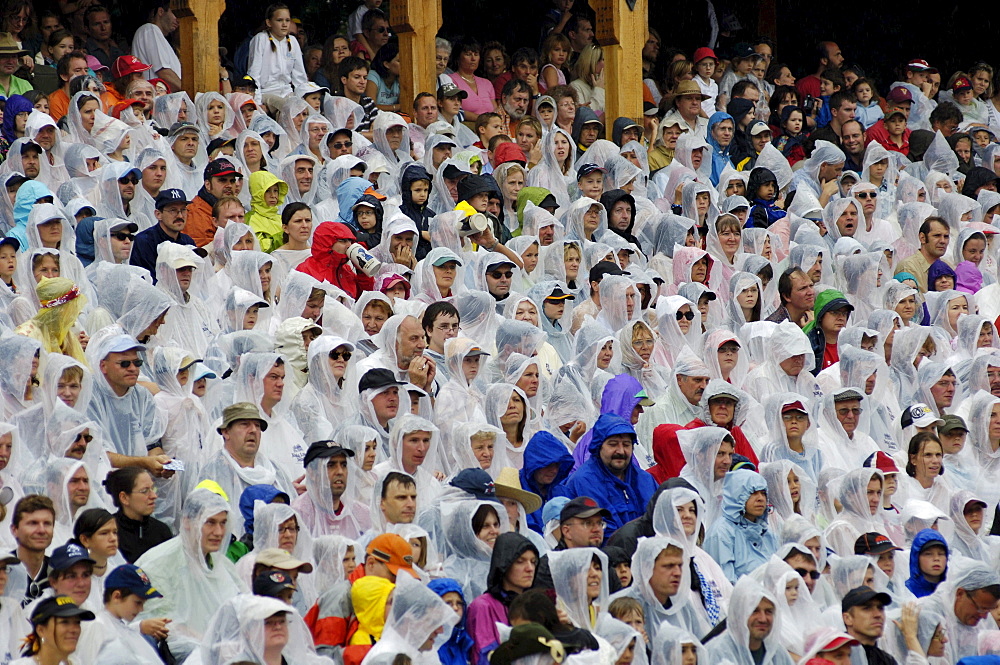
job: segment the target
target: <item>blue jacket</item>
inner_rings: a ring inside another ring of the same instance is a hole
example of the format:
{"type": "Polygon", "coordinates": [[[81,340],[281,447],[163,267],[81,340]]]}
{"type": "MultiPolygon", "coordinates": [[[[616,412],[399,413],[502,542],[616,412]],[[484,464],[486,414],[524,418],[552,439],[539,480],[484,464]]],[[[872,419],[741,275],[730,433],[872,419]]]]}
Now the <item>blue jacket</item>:
{"type": "Polygon", "coordinates": [[[46,185],[36,180],[28,180],[21,185],[17,192],[13,209],[14,225],[6,235],[15,238],[20,242],[20,252],[28,251],[27,224],[31,210],[39,199],[46,197],[54,197],[54,195],[46,185]]]}
{"type": "Polygon", "coordinates": [[[353,228],[354,222],[353,207],[359,199],[371,185],[369,181],[360,177],[350,177],[346,179],[337,187],[336,194],[338,200],[340,221],[344,222],[353,228]]]}
{"type": "Polygon", "coordinates": [[[153,226],[142,231],[136,235],[129,261],[130,264],[144,268],[151,274],[154,284],[156,280],[156,264],[159,244],[168,241],[187,246],[195,246],[196,244],[190,236],[181,231],[176,239],[169,237],[158,222],[153,226]]]}
{"type": "MultiPolygon", "coordinates": [[[[946,540],[938,531],[931,529],[922,529],[913,539],[909,554],[910,577],[906,580],[905,585],[918,599],[933,594],[939,583],[932,583],[925,578],[919,567],[919,557],[921,552],[930,545],[939,545],[945,548],[946,553],[950,553],[946,540]]],[[[942,582],[947,576],[947,565],[942,576],[942,582]]]]}
{"type": "MultiPolygon", "coordinates": [[[[622,374],[614,377],[605,385],[601,401],[601,414],[610,413],[621,417],[630,422],[635,407],[642,399],[635,396],[643,391],[643,387],[632,375],[622,374]]],[[[573,457],[575,461],[574,469],[583,464],[590,456],[590,444],[593,434],[593,430],[589,430],[582,437],[573,451],[573,457]]]]}
{"type": "Polygon", "coordinates": [[[251,485],[243,490],[239,500],[239,507],[241,515],[244,521],[244,532],[252,537],[254,529],[254,505],[255,501],[260,500],[266,504],[272,502],[276,496],[283,495],[287,501],[289,497],[285,493],[271,485],[251,485]]]}
{"type": "MultiPolygon", "coordinates": [[[[537,494],[542,498],[544,504],[550,497],[550,492],[566,479],[573,469],[573,458],[563,443],[548,431],[540,430],[533,435],[525,448],[523,468],[519,472],[521,487],[537,494]],[[535,472],[552,464],[559,464],[559,470],[551,485],[544,487],[538,485],[534,478],[535,472]]],[[[539,509],[527,515],[528,527],[540,534],[544,534],[543,508],[539,509]]]]}
{"type": "Polygon", "coordinates": [[[711,174],[711,181],[713,186],[717,186],[722,172],[726,166],[735,168],[730,159],[730,151],[733,145],[732,142],[723,149],[714,138],[712,134],[712,130],[716,124],[727,119],[733,122],[734,128],[734,140],[735,142],[736,122],[730,114],[720,111],[711,116],[708,123],[706,140],[711,148],[712,165],[711,174]]]}
{"type": "Polygon", "coordinates": [[[767,483],[759,473],[745,469],[730,472],[725,476],[723,488],[723,516],[709,525],[703,547],[722,568],[728,579],[734,583],[739,578],[766,562],[777,551],[779,544],[777,534],[768,527],[767,512],[753,523],[744,516],[746,502],[753,493],[767,490],[767,483]]]}
{"type": "Polygon", "coordinates": [[[428,584],[429,588],[441,597],[450,592],[455,592],[461,597],[463,605],[463,615],[461,620],[454,626],[450,638],[437,650],[441,665],[468,665],[472,651],[475,645],[473,638],[466,632],[465,623],[465,609],[468,605],[463,593],[461,585],[455,580],[450,578],[432,579],[428,584]]]}
{"type": "Polygon", "coordinates": [[[605,538],[609,536],[624,524],[643,515],[649,500],[657,490],[657,483],[650,474],[638,468],[633,457],[632,462],[627,469],[623,480],[609,471],[602,461],[598,453],[605,439],[612,435],[627,434],[635,440],[635,431],[629,420],[614,414],[606,413],[599,417],[593,428],[593,436],[588,448],[592,456],[554,491],[555,495],[572,497],[590,496],[602,507],[610,511],[612,517],[606,520],[605,538]]]}

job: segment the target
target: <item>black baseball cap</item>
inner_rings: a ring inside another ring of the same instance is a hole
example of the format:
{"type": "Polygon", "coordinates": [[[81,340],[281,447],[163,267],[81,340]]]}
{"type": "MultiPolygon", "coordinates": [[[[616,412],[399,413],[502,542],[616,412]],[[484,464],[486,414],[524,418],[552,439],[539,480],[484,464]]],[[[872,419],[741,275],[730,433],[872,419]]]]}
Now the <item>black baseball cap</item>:
{"type": "Polygon", "coordinates": [[[593,163],[584,163],[577,170],[577,178],[578,180],[594,172],[607,173],[607,169],[593,163]]]}
{"type": "Polygon", "coordinates": [[[0,238],[0,248],[4,245],[9,245],[13,247],[15,252],[18,252],[20,249],[20,241],[16,238],[8,236],[0,238]]]}
{"type": "Polygon", "coordinates": [[[520,659],[537,654],[547,654],[557,665],[565,660],[566,654],[564,645],[552,635],[550,631],[540,624],[536,623],[526,623],[512,628],[508,639],[499,645],[490,655],[489,661],[491,665],[510,665],[520,659]]]}
{"type": "Polygon", "coordinates": [[[494,480],[484,469],[470,468],[461,471],[451,480],[449,484],[457,488],[474,495],[477,499],[482,500],[497,501],[494,480]]]}
{"type": "Polygon", "coordinates": [[[852,607],[864,605],[872,600],[876,600],[884,606],[889,606],[892,602],[892,598],[886,593],[882,592],[878,592],[867,586],[862,586],[850,590],[844,597],[842,601],[842,611],[846,612],[852,607]]]}
{"type": "Polygon", "coordinates": [[[235,145],[237,139],[233,138],[215,138],[207,145],[207,153],[209,154],[227,145],[235,145]]]}
{"type": "Polygon", "coordinates": [[[94,564],[97,562],[90,557],[88,551],[81,546],[74,543],[69,543],[55,549],[49,559],[49,565],[52,570],[59,571],[63,571],[67,570],[77,563],[87,563],[94,564]]]}
{"type": "Polygon", "coordinates": [[[255,90],[259,87],[256,81],[253,77],[247,74],[236,80],[234,86],[246,86],[253,87],[255,90]]]}
{"type": "Polygon", "coordinates": [[[272,570],[260,573],[253,581],[252,588],[252,594],[259,596],[278,597],[283,591],[290,590],[296,590],[296,586],[290,575],[286,572],[278,570],[272,570]]]}
{"type": "Polygon", "coordinates": [[[863,555],[867,554],[876,555],[891,551],[902,551],[901,548],[897,547],[889,538],[882,534],[875,532],[868,532],[859,537],[856,541],[854,547],[854,553],[857,555],[863,555]]]}
{"type": "Polygon", "coordinates": [[[63,618],[78,617],[84,621],[91,621],[95,619],[94,613],[77,606],[69,596],[62,595],[43,599],[35,606],[30,619],[31,623],[35,626],[46,623],[51,617],[59,617],[63,618]]]}
{"type": "Polygon", "coordinates": [[[208,163],[204,171],[204,179],[207,180],[212,177],[226,176],[231,175],[242,178],[243,174],[237,169],[231,161],[225,158],[217,158],[208,163]]]}
{"type": "Polygon", "coordinates": [[[390,370],[383,368],[373,368],[364,374],[359,383],[359,393],[369,389],[375,389],[393,386],[406,386],[406,382],[398,381],[390,370]]]}
{"type": "Polygon", "coordinates": [[[593,498],[586,496],[582,496],[571,499],[563,508],[560,513],[560,522],[564,522],[569,519],[576,517],[583,518],[588,518],[596,515],[600,515],[607,519],[611,519],[611,514],[609,510],[601,507],[593,498]]]}
{"type": "Polygon", "coordinates": [[[607,275],[628,275],[625,271],[621,270],[617,265],[609,261],[599,261],[590,269],[589,276],[589,281],[594,282],[599,282],[607,275]]]}
{"type": "Polygon", "coordinates": [[[332,457],[342,455],[349,457],[354,457],[356,453],[352,450],[344,447],[332,440],[323,440],[311,443],[308,448],[303,461],[304,467],[308,467],[310,463],[316,459],[332,457]]]}
{"type": "Polygon", "coordinates": [[[160,191],[155,200],[155,208],[162,211],[164,207],[173,203],[183,203],[186,205],[190,203],[184,191],[178,188],[165,189],[160,191]]]}
{"type": "Polygon", "coordinates": [[[549,295],[545,296],[545,300],[563,300],[573,298],[572,294],[566,292],[561,286],[557,285],[552,290],[549,295]]]}

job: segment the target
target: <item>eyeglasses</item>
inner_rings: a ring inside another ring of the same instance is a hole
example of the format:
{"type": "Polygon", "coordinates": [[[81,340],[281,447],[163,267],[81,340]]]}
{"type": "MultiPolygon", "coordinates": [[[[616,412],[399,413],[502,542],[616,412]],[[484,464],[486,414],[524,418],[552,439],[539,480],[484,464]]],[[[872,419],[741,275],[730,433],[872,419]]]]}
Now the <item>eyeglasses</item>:
{"type": "Polygon", "coordinates": [[[279,534],[289,534],[296,533],[300,532],[300,527],[296,525],[292,526],[280,527],[279,526],[278,531],[279,534]]]}
{"type": "Polygon", "coordinates": [[[850,415],[859,416],[863,413],[863,409],[859,407],[849,408],[839,408],[836,410],[837,414],[841,416],[845,416],[850,415]]]}
{"type": "Polygon", "coordinates": [[[118,179],[119,184],[130,184],[134,185],[138,183],[139,179],[133,174],[132,175],[128,175],[122,178],[118,179]]]}
{"type": "Polygon", "coordinates": [[[682,320],[686,318],[689,322],[694,319],[694,313],[691,311],[683,312],[679,311],[675,314],[677,322],[682,320]]]}
{"type": "Polygon", "coordinates": [[[379,26],[373,28],[373,31],[381,34],[384,33],[388,33],[390,29],[386,26],[379,26]]]}
{"type": "Polygon", "coordinates": [[[352,357],[352,351],[344,351],[334,350],[329,353],[329,358],[335,360],[342,358],[346,361],[349,361],[352,357]]]}
{"type": "Polygon", "coordinates": [[[460,324],[449,324],[445,323],[435,325],[435,329],[444,332],[453,331],[457,332],[460,328],[460,324]]]}
{"type": "Polygon", "coordinates": [[[130,493],[134,494],[138,494],[146,496],[152,493],[155,494],[155,487],[148,487],[140,490],[134,490],[130,493]]]}
{"type": "Polygon", "coordinates": [[[93,435],[81,433],[76,436],[74,443],[78,443],[82,441],[86,442],[88,445],[93,439],[93,435]]]}
{"type": "Polygon", "coordinates": [[[512,271],[493,271],[488,274],[494,279],[498,279],[505,278],[510,279],[514,276],[512,271]]]}
{"type": "Polygon", "coordinates": [[[124,369],[128,368],[134,364],[137,369],[143,366],[144,362],[141,358],[138,358],[133,360],[121,360],[116,363],[120,368],[124,369]]]}
{"type": "Polygon", "coordinates": [[[339,142],[335,142],[331,144],[334,149],[339,150],[345,148],[351,148],[353,145],[353,141],[348,140],[348,141],[339,142]]]}
{"type": "Polygon", "coordinates": [[[117,232],[112,235],[117,240],[123,242],[127,240],[130,241],[134,241],[135,235],[133,234],[121,232],[117,232]]]}
{"type": "Polygon", "coordinates": [[[782,418],[783,422],[799,422],[808,420],[808,416],[800,412],[790,412],[782,414],[782,418]]]}
{"type": "Polygon", "coordinates": [[[855,195],[857,199],[865,200],[870,198],[873,199],[877,198],[878,195],[877,192],[871,191],[866,192],[860,192],[855,195]]]}
{"type": "Polygon", "coordinates": [[[804,579],[808,577],[814,580],[818,580],[821,574],[818,570],[809,570],[802,568],[795,568],[794,571],[804,579]]]}
{"type": "Polygon", "coordinates": [[[968,590],[963,589],[964,592],[969,601],[975,608],[977,616],[984,616],[991,613],[996,607],[995,602],[992,606],[985,608],[981,607],[972,596],[972,592],[968,590]]]}
{"type": "Polygon", "coordinates": [[[590,530],[595,530],[599,529],[602,530],[606,528],[606,522],[602,519],[594,519],[582,520],[582,519],[575,523],[576,524],[580,525],[590,530]]]}

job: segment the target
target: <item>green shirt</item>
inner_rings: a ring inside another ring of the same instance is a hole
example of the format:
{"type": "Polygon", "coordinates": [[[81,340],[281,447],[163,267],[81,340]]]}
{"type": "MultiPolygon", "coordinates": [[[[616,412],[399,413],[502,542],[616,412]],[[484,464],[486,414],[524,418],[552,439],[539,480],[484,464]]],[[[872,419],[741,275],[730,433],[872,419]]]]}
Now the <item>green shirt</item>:
{"type": "Polygon", "coordinates": [[[27,81],[15,76],[11,76],[9,90],[5,90],[0,83],[0,94],[7,98],[14,94],[22,95],[27,92],[33,90],[33,86],[27,81]]]}

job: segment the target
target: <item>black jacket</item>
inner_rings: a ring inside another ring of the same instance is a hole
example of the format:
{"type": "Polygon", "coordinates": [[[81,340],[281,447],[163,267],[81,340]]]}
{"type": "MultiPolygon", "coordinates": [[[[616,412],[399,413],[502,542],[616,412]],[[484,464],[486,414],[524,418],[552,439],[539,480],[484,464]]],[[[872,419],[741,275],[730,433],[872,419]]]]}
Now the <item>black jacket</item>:
{"type": "Polygon", "coordinates": [[[148,517],[141,521],[133,520],[125,516],[120,509],[115,515],[116,522],[118,527],[118,546],[123,556],[129,563],[133,563],[143,554],[150,549],[172,538],[174,535],[166,524],[152,517],[148,517]]]}

